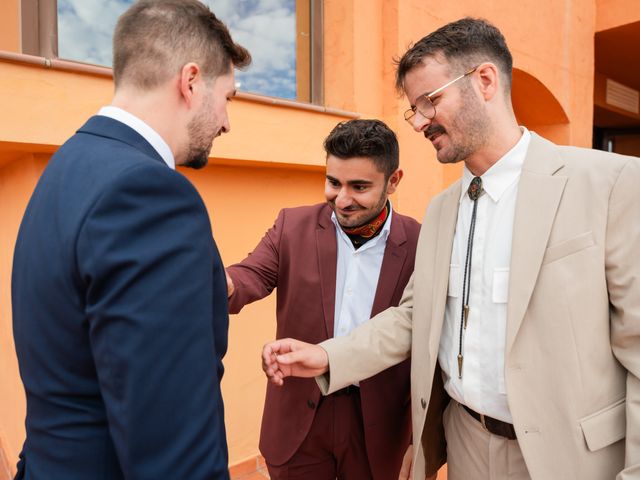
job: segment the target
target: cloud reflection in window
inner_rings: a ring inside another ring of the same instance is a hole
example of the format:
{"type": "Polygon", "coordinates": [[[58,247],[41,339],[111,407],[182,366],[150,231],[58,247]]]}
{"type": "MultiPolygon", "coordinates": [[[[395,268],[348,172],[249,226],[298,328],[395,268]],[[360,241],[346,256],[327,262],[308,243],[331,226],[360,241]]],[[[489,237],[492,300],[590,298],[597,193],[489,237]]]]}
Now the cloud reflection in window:
{"type": "MultiPolygon", "coordinates": [[[[296,27],[295,0],[202,0],[230,29],[235,41],[248,48],[252,55],[253,63],[246,71],[236,73],[241,90],[290,99],[296,99],[296,27]]],[[[58,0],[58,30],[60,58],[108,66],[112,65],[112,36],[118,16],[134,1],[130,0],[58,0]]]]}

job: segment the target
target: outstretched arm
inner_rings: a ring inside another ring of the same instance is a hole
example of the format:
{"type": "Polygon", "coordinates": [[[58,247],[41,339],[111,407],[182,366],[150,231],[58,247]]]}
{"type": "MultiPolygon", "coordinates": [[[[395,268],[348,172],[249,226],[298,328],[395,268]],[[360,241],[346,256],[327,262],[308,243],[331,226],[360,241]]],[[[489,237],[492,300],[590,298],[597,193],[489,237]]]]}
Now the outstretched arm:
{"type": "Polygon", "coordinates": [[[248,304],[268,296],[278,284],[279,258],[280,243],[285,220],[285,211],[281,210],[272,228],[268,230],[253,251],[241,262],[230,266],[226,269],[229,304],[229,312],[233,314],[240,312],[243,307],[248,304]]]}

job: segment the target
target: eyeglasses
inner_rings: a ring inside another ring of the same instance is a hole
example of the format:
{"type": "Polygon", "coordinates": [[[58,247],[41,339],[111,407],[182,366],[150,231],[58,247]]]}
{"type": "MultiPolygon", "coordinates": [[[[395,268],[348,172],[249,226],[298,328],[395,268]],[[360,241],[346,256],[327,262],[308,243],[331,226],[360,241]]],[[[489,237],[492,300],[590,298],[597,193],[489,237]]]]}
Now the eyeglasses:
{"type": "Polygon", "coordinates": [[[436,109],[433,103],[432,98],[457,81],[475,72],[479,66],[479,65],[459,76],[428,94],[424,94],[418,97],[414,106],[413,106],[404,112],[404,119],[411,124],[416,113],[418,113],[426,119],[432,120],[436,115],[436,109]]]}

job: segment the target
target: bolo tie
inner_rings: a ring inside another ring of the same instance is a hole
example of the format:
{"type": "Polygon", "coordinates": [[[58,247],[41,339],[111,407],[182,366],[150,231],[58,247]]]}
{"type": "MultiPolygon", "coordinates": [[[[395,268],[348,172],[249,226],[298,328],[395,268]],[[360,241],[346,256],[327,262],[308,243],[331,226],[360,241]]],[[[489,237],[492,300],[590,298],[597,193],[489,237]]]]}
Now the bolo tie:
{"type": "Polygon", "coordinates": [[[471,280],[471,271],[473,243],[477,212],[477,206],[478,200],[484,192],[482,185],[482,179],[479,177],[474,177],[471,182],[467,191],[468,196],[473,202],[473,207],[468,238],[464,271],[461,315],[460,320],[459,343],[459,352],[457,357],[458,363],[458,378],[461,379],[463,366],[464,356],[462,352],[463,342],[463,333],[467,326],[470,310],[469,303],[471,280]]]}

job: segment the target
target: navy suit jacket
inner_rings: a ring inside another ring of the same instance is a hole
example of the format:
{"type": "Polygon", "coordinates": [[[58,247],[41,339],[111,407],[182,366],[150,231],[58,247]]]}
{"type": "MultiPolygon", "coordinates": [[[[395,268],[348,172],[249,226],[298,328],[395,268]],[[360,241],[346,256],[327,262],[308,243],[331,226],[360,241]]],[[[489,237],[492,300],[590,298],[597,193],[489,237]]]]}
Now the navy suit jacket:
{"type": "Polygon", "coordinates": [[[225,276],[204,203],[191,183],[182,175],[168,167],[154,149],[135,131],[114,119],[98,116],[91,118],[52,158],[38,183],[24,215],[15,249],[12,283],[13,324],[16,349],[27,401],[26,436],[16,479],[108,480],[117,479],[228,479],[227,452],[220,382],[223,373],[222,358],[226,351],[228,323],[225,276]]]}

